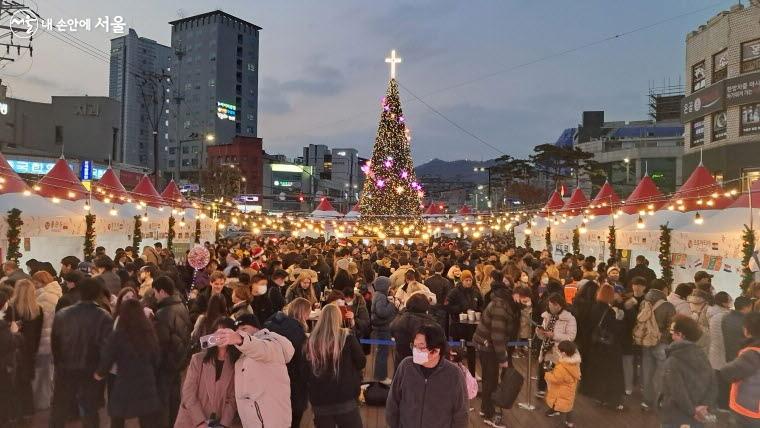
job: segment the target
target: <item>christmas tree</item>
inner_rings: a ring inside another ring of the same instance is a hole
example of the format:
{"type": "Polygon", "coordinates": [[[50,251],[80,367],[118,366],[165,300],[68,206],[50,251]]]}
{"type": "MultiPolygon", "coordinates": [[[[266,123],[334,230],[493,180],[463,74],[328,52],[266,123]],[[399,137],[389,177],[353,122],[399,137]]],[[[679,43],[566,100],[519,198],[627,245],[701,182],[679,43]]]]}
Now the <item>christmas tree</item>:
{"type": "Polygon", "coordinates": [[[392,50],[391,58],[385,60],[391,64],[391,76],[386,95],[382,100],[382,110],[371,159],[363,168],[366,178],[360,203],[362,225],[377,227],[385,231],[405,225],[412,226],[419,224],[421,213],[420,201],[424,195],[421,184],[416,179],[410,148],[410,131],[406,125],[400,103],[398,87],[395,77],[395,65],[401,61],[392,50]]]}

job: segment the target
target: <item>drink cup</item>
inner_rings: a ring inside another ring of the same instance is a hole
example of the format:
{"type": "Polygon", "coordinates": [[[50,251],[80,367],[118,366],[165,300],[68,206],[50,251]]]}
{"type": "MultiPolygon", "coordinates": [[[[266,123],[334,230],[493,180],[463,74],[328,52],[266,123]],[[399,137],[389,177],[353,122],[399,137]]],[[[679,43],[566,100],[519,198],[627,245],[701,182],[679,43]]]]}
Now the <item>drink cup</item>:
{"type": "Polygon", "coordinates": [[[459,316],[460,321],[466,321],[468,317],[466,313],[460,313],[459,316]]]}
{"type": "Polygon", "coordinates": [[[468,310],[467,313],[467,319],[470,321],[475,321],[475,311],[473,310],[468,310]]]}

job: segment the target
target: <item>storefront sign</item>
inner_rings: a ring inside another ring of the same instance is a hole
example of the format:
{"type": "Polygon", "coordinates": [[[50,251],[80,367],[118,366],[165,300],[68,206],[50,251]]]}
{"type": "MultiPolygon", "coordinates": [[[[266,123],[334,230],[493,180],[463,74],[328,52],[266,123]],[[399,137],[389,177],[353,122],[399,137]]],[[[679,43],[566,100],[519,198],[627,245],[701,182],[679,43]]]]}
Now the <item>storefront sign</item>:
{"type": "Polygon", "coordinates": [[[742,75],[725,80],[725,91],[726,105],[730,106],[734,105],[738,105],[756,102],[760,102],[760,73],[753,73],[742,75]]]}
{"type": "Polygon", "coordinates": [[[722,81],[709,87],[694,93],[686,97],[682,101],[682,123],[690,122],[694,119],[699,118],[711,113],[724,109],[724,94],[725,82],[722,81]]]}

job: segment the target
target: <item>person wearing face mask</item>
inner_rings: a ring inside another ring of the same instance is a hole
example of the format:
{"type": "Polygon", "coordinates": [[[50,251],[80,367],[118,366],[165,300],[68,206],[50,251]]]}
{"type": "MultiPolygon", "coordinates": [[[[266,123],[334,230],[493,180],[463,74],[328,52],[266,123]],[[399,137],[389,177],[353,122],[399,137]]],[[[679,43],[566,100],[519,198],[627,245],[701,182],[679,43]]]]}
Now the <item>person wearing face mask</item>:
{"type": "Polygon", "coordinates": [[[260,273],[253,276],[252,281],[252,293],[251,306],[255,315],[261,320],[266,320],[275,313],[272,302],[269,296],[267,283],[268,283],[266,276],[260,273]]]}
{"type": "MultiPolygon", "coordinates": [[[[478,312],[483,308],[483,299],[478,289],[474,286],[473,275],[468,269],[461,272],[461,282],[453,289],[448,294],[445,305],[446,309],[450,316],[451,322],[451,335],[454,340],[464,340],[471,342],[476,326],[471,324],[463,323],[460,320],[460,314],[465,313],[470,310],[478,312]]],[[[467,361],[470,372],[475,375],[476,360],[474,347],[468,345],[467,350],[467,361]]]]}
{"type": "Polygon", "coordinates": [[[538,380],[538,389],[536,396],[540,398],[544,398],[546,394],[546,381],[544,377],[546,367],[544,363],[548,362],[555,363],[556,353],[554,350],[556,344],[564,340],[574,341],[577,333],[577,326],[575,317],[566,309],[566,304],[563,297],[560,293],[553,293],[548,296],[547,303],[547,310],[541,314],[542,323],[536,330],[537,335],[542,341],[539,357],[539,363],[537,376],[538,380]]]}
{"type": "Polygon", "coordinates": [[[416,332],[412,346],[412,357],[407,357],[400,363],[393,379],[386,403],[385,415],[387,425],[392,428],[420,426],[442,428],[464,428],[468,426],[468,402],[464,376],[456,365],[444,357],[447,353],[447,342],[442,329],[436,325],[424,325],[416,332]]]}

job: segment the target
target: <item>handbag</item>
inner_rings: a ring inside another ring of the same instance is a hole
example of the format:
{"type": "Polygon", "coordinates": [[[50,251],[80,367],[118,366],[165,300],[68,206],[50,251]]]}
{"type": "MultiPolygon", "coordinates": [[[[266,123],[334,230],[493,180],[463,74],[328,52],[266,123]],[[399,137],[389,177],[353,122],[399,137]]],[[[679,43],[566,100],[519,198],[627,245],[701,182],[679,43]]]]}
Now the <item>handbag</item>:
{"type": "Polygon", "coordinates": [[[610,345],[614,345],[614,338],[611,332],[607,328],[603,328],[602,325],[609,312],[608,309],[603,315],[598,324],[597,324],[592,332],[591,339],[593,344],[610,345]]]}
{"type": "Polygon", "coordinates": [[[491,395],[492,403],[497,407],[507,409],[511,408],[516,400],[522,388],[524,381],[524,376],[512,367],[508,367],[502,370],[499,384],[491,395]]]}
{"type": "Polygon", "coordinates": [[[377,381],[373,381],[368,383],[368,387],[364,390],[364,399],[366,404],[372,406],[385,406],[390,389],[390,386],[377,381]]]}

